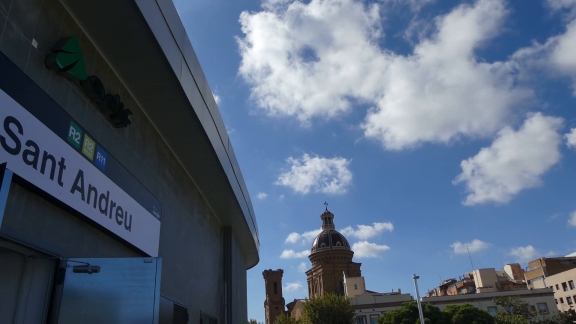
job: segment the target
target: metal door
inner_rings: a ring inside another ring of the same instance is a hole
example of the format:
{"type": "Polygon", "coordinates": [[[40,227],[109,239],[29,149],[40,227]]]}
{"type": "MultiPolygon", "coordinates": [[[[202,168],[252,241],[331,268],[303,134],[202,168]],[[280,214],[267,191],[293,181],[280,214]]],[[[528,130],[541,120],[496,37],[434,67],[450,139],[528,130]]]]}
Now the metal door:
{"type": "Polygon", "coordinates": [[[0,324],[30,324],[45,323],[48,314],[52,282],[57,263],[54,259],[21,246],[10,242],[0,240],[0,324]]]}
{"type": "Polygon", "coordinates": [[[83,323],[88,324],[115,323],[143,323],[158,324],[160,293],[161,258],[114,258],[110,259],[92,258],[67,259],[63,282],[61,302],[59,308],[58,323],[67,324],[83,323]]]}

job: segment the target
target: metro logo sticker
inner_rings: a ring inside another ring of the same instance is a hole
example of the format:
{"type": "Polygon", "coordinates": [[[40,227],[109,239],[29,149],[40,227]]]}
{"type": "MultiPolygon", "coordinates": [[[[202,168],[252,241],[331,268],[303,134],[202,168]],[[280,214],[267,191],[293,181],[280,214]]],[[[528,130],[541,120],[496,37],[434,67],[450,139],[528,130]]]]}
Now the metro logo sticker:
{"type": "Polygon", "coordinates": [[[72,144],[76,149],[80,149],[80,143],[82,136],[82,132],[81,128],[71,121],[68,133],[68,137],[67,138],[68,142],[72,144]]]}
{"type": "Polygon", "coordinates": [[[49,54],[46,58],[46,64],[48,68],[54,70],[58,73],[73,80],[87,80],[87,73],[79,41],[75,35],[68,38],[63,38],[56,44],[52,50],[52,54],[49,54]]]}
{"type": "Polygon", "coordinates": [[[86,135],[84,136],[84,140],[82,148],[82,153],[92,161],[94,157],[95,147],[95,142],[86,135]]]}

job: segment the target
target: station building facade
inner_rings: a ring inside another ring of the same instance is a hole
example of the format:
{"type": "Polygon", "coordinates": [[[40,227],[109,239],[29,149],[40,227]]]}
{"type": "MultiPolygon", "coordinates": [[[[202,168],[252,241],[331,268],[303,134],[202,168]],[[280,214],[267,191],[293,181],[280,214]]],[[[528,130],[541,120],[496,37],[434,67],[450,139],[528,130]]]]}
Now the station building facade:
{"type": "Polygon", "coordinates": [[[212,93],[176,10],[171,0],[0,0],[0,323],[239,323],[247,321],[246,271],[259,262],[259,242],[256,218],[244,180],[212,93]]]}

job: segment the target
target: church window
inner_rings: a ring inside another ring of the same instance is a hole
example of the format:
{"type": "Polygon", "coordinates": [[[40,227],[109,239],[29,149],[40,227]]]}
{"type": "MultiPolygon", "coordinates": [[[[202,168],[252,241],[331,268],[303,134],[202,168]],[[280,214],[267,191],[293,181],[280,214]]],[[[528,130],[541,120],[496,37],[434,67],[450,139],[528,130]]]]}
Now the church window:
{"type": "Polygon", "coordinates": [[[340,241],[337,241],[336,244],[336,246],[341,246],[342,245],[340,241]]]}
{"type": "Polygon", "coordinates": [[[321,244],[321,248],[323,248],[327,246],[325,245],[327,244],[323,243],[321,244]]]}
{"type": "Polygon", "coordinates": [[[354,284],[354,289],[357,290],[358,288],[357,284],[354,284]]]}
{"type": "Polygon", "coordinates": [[[274,294],[277,294],[277,284],[278,283],[274,282],[274,294]]]}

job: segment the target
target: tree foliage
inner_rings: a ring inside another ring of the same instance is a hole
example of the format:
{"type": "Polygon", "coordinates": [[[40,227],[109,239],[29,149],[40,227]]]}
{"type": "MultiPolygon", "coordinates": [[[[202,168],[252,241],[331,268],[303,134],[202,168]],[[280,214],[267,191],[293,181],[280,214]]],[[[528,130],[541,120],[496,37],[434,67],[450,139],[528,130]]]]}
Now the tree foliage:
{"type": "MultiPolygon", "coordinates": [[[[426,303],[422,304],[425,322],[427,324],[573,324],[576,320],[576,312],[572,311],[563,313],[557,312],[551,315],[543,316],[539,316],[528,303],[518,297],[499,297],[492,300],[498,306],[496,315],[493,317],[486,311],[469,304],[457,305],[449,305],[441,312],[438,307],[426,303]]],[[[417,301],[404,303],[398,308],[384,313],[378,320],[378,324],[420,324],[417,301]]]]}
{"type": "Polygon", "coordinates": [[[248,322],[248,324],[261,324],[263,323],[259,323],[254,319],[250,319],[248,322]]]}
{"type": "Polygon", "coordinates": [[[300,321],[297,320],[292,317],[287,313],[283,313],[279,316],[278,316],[274,322],[274,324],[300,324],[300,321]]]}
{"type": "Polygon", "coordinates": [[[570,310],[566,312],[558,312],[554,314],[550,317],[541,319],[536,321],[532,321],[532,323],[543,324],[573,324],[576,320],[576,313],[574,310],[570,310]]]}
{"type": "MultiPolygon", "coordinates": [[[[378,320],[378,324],[411,324],[420,323],[417,302],[413,301],[414,302],[406,302],[401,305],[401,307],[384,313],[378,320]]],[[[444,324],[443,314],[438,307],[426,303],[422,304],[425,323],[436,324],[444,324]]]]}
{"type": "Polygon", "coordinates": [[[555,312],[554,314],[547,316],[539,316],[536,312],[532,310],[529,304],[518,297],[500,297],[493,300],[496,305],[499,306],[497,313],[494,318],[496,324],[573,324],[576,320],[576,313],[572,310],[565,312],[555,312]]]}
{"type": "Polygon", "coordinates": [[[329,293],[322,296],[310,299],[305,302],[303,310],[302,323],[311,324],[351,324],[354,317],[354,309],[349,300],[344,296],[329,293]]]}
{"type": "Polygon", "coordinates": [[[454,324],[494,324],[494,318],[486,311],[469,304],[463,304],[461,305],[449,305],[442,311],[445,323],[454,324]]]}
{"type": "Polygon", "coordinates": [[[502,297],[494,298],[493,301],[498,307],[497,312],[495,318],[497,324],[519,324],[530,323],[532,319],[536,317],[537,315],[535,311],[531,310],[530,305],[517,296],[513,296],[511,297],[502,297]]]}

